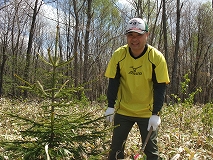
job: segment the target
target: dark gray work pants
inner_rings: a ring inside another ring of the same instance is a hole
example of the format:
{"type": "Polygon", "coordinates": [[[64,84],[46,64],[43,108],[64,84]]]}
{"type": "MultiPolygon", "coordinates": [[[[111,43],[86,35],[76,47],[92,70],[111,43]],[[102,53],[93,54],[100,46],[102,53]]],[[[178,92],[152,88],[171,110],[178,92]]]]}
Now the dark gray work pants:
{"type": "MultiPolygon", "coordinates": [[[[116,113],[114,117],[114,126],[116,126],[113,131],[112,142],[110,151],[108,159],[109,160],[124,159],[124,149],[126,140],[130,131],[136,122],[139,128],[142,140],[142,142],[143,144],[145,140],[148,133],[147,129],[148,125],[149,118],[144,118],[130,117],[122,115],[116,113]]],[[[157,135],[157,131],[153,131],[148,142],[144,152],[146,154],[147,158],[147,160],[158,160],[158,154],[157,139],[156,141],[157,135]]]]}

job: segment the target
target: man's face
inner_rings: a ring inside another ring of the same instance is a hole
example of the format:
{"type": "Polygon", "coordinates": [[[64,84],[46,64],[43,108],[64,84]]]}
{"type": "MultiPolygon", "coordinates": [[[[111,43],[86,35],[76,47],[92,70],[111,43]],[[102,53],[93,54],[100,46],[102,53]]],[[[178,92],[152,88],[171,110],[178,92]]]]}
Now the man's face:
{"type": "Polygon", "coordinates": [[[147,32],[143,34],[140,34],[135,32],[131,32],[126,34],[127,38],[127,43],[131,49],[133,53],[134,52],[140,52],[140,54],[143,50],[145,46],[145,45],[147,42],[148,35],[149,33],[147,32]]]}

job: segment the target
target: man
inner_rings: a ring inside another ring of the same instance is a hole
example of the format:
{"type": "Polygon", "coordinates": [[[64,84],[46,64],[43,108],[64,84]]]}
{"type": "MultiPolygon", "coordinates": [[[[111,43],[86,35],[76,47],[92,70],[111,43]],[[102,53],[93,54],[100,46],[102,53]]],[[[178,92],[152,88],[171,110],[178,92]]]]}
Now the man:
{"type": "Polygon", "coordinates": [[[142,139],[142,143],[144,142],[149,130],[152,125],[153,131],[144,151],[147,157],[147,160],[156,160],[160,157],[158,155],[157,138],[157,128],[161,121],[159,113],[163,105],[164,97],[166,86],[169,82],[169,79],[167,65],[163,54],[155,48],[147,44],[148,34],[149,36],[148,27],[145,21],[139,18],[134,18],[129,21],[126,29],[127,45],[122,46],[115,51],[111,58],[106,71],[105,76],[109,78],[109,83],[107,95],[108,103],[108,107],[105,113],[107,120],[111,122],[114,120],[114,125],[116,126],[113,131],[112,142],[108,160],[124,159],[124,146],[128,135],[135,122],[138,125],[142,139]]]}

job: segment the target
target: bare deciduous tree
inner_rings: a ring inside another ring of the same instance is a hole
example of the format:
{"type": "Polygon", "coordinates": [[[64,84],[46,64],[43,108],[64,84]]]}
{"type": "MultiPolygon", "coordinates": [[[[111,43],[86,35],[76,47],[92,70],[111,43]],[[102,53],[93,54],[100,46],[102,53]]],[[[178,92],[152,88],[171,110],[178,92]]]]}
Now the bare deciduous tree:
{"type": "Polygon", "coordinates": [[[178,64],[179,47],[180,39],[180,34],[181,32],[180,27],[181,9],[183,5],[183,4],[184,3],[180,4],[180,0],[177,0],[177,11],[176,15],[177,13],[176,26],[176,34],[175,45],[175,49],[173,59],[172,76],[172,82],[171,89],[173,92],[173,93],[177,94],[178,92],[178,64]]]}
{"type": "MultiPolygon", "coordinates": [[[[39,0],[35,0],[34,6],[33,9],[32,21],[31,22],[29,36],[28,45],[26,55],[26,61],[24,73],[24,79],[27,81],[29,81],[29,74],[30,68],[31,58],[31,54],[33,42],[34,35],[36,24],[36,18],[40,9],[41,5],[42,5],[42,1],[39,2],[39,0]]],[[[26,89],[24,92],[24,96],[27,97],[28,95],[27,96],[27,92],[26,89]]]]}

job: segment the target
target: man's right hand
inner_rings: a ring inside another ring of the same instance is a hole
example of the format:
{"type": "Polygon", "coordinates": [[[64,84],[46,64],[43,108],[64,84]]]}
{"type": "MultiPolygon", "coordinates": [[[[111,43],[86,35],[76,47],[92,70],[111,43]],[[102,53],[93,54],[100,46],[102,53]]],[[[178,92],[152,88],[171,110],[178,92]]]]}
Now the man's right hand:
{"type": "Polygon", "coordinates": [[[107,110],[106,110],[104,115],[106,116],[106,121],[108,122],[112,122],[114,117],[114,108],[108,107],[107,110]]]}

